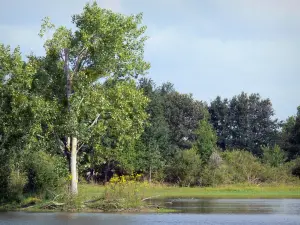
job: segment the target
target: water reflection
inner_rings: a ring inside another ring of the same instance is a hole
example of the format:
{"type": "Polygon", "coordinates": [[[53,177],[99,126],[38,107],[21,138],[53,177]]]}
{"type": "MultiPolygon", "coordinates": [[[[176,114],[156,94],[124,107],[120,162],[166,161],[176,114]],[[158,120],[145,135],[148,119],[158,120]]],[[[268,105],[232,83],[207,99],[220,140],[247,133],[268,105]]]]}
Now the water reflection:
{"type": "Polygon", "coordinates": [[[167,207],[172,209],[176,209],[184,213],[160,214],[155,213],[149,214],[117,214],[95,213],[36,213],[12,212],[0,213],[0,225],[51,225],[100,225],[163,225],[167,224],[192,225],[202,225],[206,224],[223,225],[289,225],[300,225],[300,199],[274,199],[270,200],[266,199],[162,199],[158,200],[152,200],[148,203],[167,207]]]}
{"type": "Polygon", "coordinates": [[[160,199],[150,200],[148,204],[153,204],[162,207],[179,210],[180,212],[191,213],[205,213],[209,214],[212,213],[216,214],[220,213],[249,214],[291,214],[300,215],[300,200],[296,199],[173,199],[167,198],[169,199],[160,199]]]}
{"type": "Polygon", "coordinates": [[[6,213],[0,213],[0,225],[44,225],[120,225],[198,225],[254,225],[300,225],[300,215],[273,214],[194,214],[188,213],[166,214],[123,214],[87,213],[35,213],[13,212],[6,213]]]}

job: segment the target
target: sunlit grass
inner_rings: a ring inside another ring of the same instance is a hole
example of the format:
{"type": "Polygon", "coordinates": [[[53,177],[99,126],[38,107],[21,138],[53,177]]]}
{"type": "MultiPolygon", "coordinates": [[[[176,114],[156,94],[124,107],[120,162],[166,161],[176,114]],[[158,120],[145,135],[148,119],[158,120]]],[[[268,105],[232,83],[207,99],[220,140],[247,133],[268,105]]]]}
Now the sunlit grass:
{"type": "MultiPolygon", "coordinates": [[[[197,187],[193,188],[152,184],[151,188],[147,188],[143,193],[144,197],[156,196],[157,198],[172,197],[211,198],[300,198],[300,185],[253,185],[243,184],[231,185],[216,187],[209,187],[203,188],[197,187]]],[[[91,199],[103,195],[104,191],[104,186],[100,185],[89,185],[85,184],[79,186],[79,197],[82,199],[91,199]]]]}

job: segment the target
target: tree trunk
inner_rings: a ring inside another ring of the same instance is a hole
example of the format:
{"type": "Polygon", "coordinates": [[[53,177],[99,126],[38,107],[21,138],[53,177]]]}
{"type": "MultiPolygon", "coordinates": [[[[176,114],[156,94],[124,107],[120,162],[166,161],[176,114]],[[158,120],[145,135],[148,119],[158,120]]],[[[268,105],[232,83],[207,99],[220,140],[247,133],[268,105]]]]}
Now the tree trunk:
{"type": "Polygon", "coordinates": [[[73,195],[77,195],[78,194],[78,190],[77,183],[78,185],[77,172],[77,139],[76,137],[72,137],[71,150],[71,192],[73,195]]]}
{"type": "MultiPolygon", "coordinates": [[[[71,147],[70,151],[71,151],[70,157],[71,177],[71,187],[70,187],[72,196],[73,195],[77,195],[78,193],[78,187],[77,189],[78,184],[77,161],[77,143],[78,141],[76,137],[72,137],[70,140],[68,137],[68,145],[71,140],[71,147]]],[[[70,99],[72,92],[72,76],[69,70],[69,51],[66,47],[64,50],[64,71],[66,79],[66,93],[68,108],[68,112],[70,113],[71,112],[70,99]]]]}
{"type": "Polygon", "coordinates": [[[110,163],[108,160],[106,168],[104,172],[105,176],[104,179],[104,183],[105,185],[108,181],[108,173],[110,169],[110,163]]]}
{"type": "Polygon", "coordinates": [[[149,183],[153,182],[152,181],[152,168],[150,164],[149,175],[149,183]]]}

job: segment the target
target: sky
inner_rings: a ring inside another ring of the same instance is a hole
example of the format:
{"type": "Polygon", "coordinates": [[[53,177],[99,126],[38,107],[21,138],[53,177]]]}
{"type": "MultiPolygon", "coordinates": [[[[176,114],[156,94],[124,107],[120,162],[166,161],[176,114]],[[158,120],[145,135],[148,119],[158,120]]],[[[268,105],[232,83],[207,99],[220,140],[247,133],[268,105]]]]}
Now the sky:
{"type": "MultiPolygon", "coordinates": [[[[242,92],[251,93],[258,93],[264,98],[271,98],[277,119],[284,120],[289,116],[296,114],[296,109],[300,104],[300,0],[295,0],[98,0],[99,6],[129,15],[143,12],[144,17],[143,22],[148,27],[147,32],[149,38],[145,47],[145,59],[151,63],[151,68],[148,75],[158,85],[167,82],[173,83],[177,91],[184,93],[192,93],[195,99],[210,102],[218,96],[229,98],[242,92]]],[[[19,44],[24,55],[32,52],[39,55],[44,54],[43,41],[38,35],[42,18],[49,16],[54,24],[58,25],[71,26],[71,15],[80,13],[87,0],[0,0],[0,42],[15,47],[19,44]]]]}

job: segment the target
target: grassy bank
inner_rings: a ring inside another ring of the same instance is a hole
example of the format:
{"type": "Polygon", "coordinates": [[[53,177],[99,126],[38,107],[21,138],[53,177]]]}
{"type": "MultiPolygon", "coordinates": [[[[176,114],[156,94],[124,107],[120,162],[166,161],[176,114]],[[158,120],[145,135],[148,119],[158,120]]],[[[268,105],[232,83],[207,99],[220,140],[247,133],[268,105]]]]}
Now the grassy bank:
{"type": "MultiPolygon", "coordinates": [[[[172,186],[160,185],[152,185],[151,187],[144,190],[141,194],[145,198],[151,197],[155,196],[159,198],[169,197],[204,198],[300,198],[300,185],[264,185],[260,186],[242,185],[235,185],[216,187],[209,187],[203,188],[197,187],[193,188],[185,187],[172,186]]],[[[96,185],[89,185],[85,184],[79,186],[79,198],[83,200],[92,199],[98,196],[101,196],[104,192],[104,186],[96,185]]]]}
{"type": "MultiPolygon", "coordinates": [[[[140,190],[139,190],[137,198],[141,199],[154,198],[235,198],[239,199],[246,198],[296,198],[300,199],[300,185],[262,185],[258,186],[243,184],[226,186],[201,188],[199,187],[192,188],[184,187],[151,184],[140,190]]],[[[43,205],[47,205],[50,201],[42,201],[28,208],[19,206],[18,204],[8,204],[4,206],[0,206],[0,210],[14,210],[37,211],[66,211],[89,212],[101,212],[103,211],[101,207],[95,207],[94,203],[90,204],[85,204],[85,202],[94,202],[96,199],[96,204],[116,204],[116,198],[109,202],[104,202],[103,197],[105,194],[105,187],[101,185],[81,184],[79,186],[79,195],[74,199],[65,201],[64,206],[51,209],[47,209],[43,208],[43,205]]],[[[131,212],[165,212],[164,209],[156,210],[158,209],[147,206],[146,201],[138,201],[138,203],[132,207],[128,207],[120,211],[131,212]]],[[[125,201],[132,201],[132,197],[125,197],[125,201]]],[[[114,211],[114,208],[109,208],[105,211],[114,211]]]]}
{"type": "MultiPolygon", "coordinates": [[[[264,185],[260,186],[242,185],[236,185],[216,187],[209,187],[203,188],[197,187],[193,188],[172,186],[160,185],[153,185],[145,190],[141,193],[145,199],[146,198],[155,196],[159,198],[169,197],[204,198],[300,198],[300,185],[264,185]]],[[[80,193],[79,197],[82,199],[91,199],[95,197],[103,194],[104,190],[104,186],[96,185],[80,185],[79,189],[80,193]]]]}

